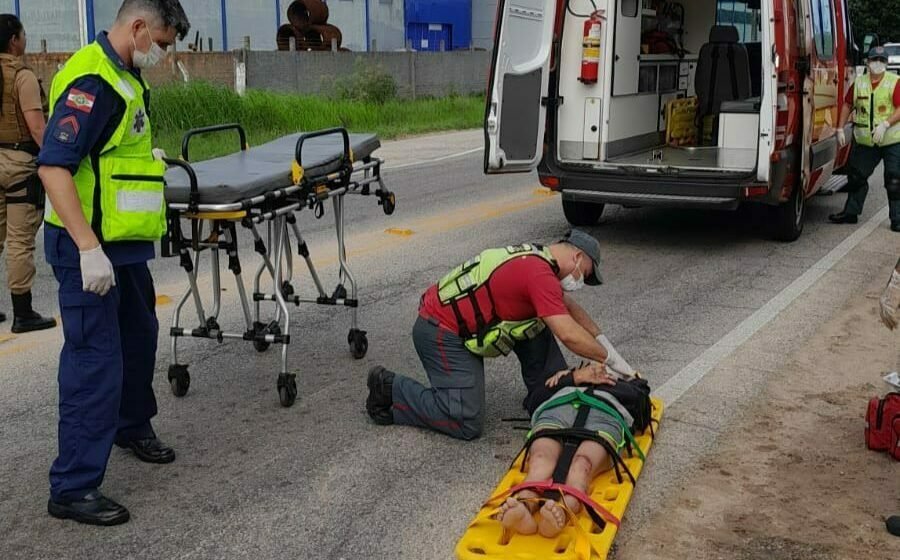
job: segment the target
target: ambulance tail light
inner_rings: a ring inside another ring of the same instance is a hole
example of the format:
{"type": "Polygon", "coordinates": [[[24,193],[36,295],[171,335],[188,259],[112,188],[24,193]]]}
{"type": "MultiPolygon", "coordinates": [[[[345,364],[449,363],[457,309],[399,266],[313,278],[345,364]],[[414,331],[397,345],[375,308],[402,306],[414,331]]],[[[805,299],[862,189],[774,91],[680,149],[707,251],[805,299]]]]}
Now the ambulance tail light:
{"type": "Polygon", "coordinates": [[[549,175],[545,175],[541,174],[539,177],[540,184],[545,187],[551,190],[556,191],[560,190],[560,182],[558,177],[549,175]]]}

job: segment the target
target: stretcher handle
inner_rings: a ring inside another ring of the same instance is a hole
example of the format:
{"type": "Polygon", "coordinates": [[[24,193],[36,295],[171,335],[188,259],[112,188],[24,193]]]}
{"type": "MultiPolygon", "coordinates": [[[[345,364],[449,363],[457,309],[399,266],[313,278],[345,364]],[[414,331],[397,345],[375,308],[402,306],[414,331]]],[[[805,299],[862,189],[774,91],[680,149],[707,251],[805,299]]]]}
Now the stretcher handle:
{"type": "Polygon", "coordinates": [[[246,133],[243,127],[237,123],[230,123],[193,129],[189,131],[184,135],[182,145],[182,158],[186,161],[190,161],[189,154],[189,150],[190,140],[194,137],[200,135],[231,130],[237,130],[240,141],[240,151],[246,150],[248,146],[246,133]]]}
{"type": "Polygon", "coordinates": [[[189,203],[189,211],[196,212],[199,201],[199,190],[197,176],[190,164],[183,160],[170,158],[163,158],[163,162],[168,165],[180,168],[185,171],[188,176],[190,184],[189,203]]]}
{"type": "Polygon", "coordinates": [[[349,135],[347,129],[339,126],[335,128],[327,129],[309,133],[302,134],[297,141],[295,153],[295,159],[297,163],[301,168],[303,167],[302,158],[302,149],[305,141],[313,138],[333,135],[338,134],[342,136],[344,148],[344,162],[349,163],[351,159],[351,152],[349,135]]]}

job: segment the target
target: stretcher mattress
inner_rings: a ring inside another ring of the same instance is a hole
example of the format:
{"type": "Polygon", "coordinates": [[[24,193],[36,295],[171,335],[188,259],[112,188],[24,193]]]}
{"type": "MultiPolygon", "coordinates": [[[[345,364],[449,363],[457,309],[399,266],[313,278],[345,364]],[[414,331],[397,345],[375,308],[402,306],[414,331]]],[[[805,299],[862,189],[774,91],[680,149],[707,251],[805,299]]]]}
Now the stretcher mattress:
{"type": "MultiPolygon", "coordinates": [[[[494,515],[498,511],[497,504],[488,502],[484,505],[457,545],[456,554],[460,560],[547,560],[606,560],[618,529],[614,523],[608,523],[600,531],[584,508],[574,520],[553,540],[538,535],[507,534],[494,515]]],[[[608,470],[594,479],[587,492],[590,498],[621,520],[633,493],[634,487],[627,476],[623,476],[623,483],[618,481],[614,471],[608,470]]],[[[492,496],[501,495],[524,480],[526,473],[520,472],[524,453],[520,453],[515,462],[496,488],[492,496]]],[[[630,457],[626,455],[622,459],[637,480],[645,463],[637,456],[630,457]]],[[[650,429],[634,437],[646,457],[652,444],[650,429]]],[[[652,398],[652,416],[657,431],[664,406],[660,399],[652,398]]]]}
{"type": "MultiPolygon", "coordinates": [[[[292,184],[291,167],[295,157],[296,144],[302,133],[297,133],[238,153],[190,164],[196,174],[200,194],[199,204],[210,205],[229,204],[260,195],[292,184]]],[[[320,177],[339,170],[343,151],[343,139],[339,134],[308,139],[304,142],[302,155],[305,177],[320,177]]],[[[186,172],[180,168],[172,167],[166,173],[166,200],[170,203],[187,203],[190,191],[190,182],[186,172]]],[[[360,160],[369,156],[380,147],[380,140],[374,134],[350,134],[350,143],[354,160],[360,160]]]]}

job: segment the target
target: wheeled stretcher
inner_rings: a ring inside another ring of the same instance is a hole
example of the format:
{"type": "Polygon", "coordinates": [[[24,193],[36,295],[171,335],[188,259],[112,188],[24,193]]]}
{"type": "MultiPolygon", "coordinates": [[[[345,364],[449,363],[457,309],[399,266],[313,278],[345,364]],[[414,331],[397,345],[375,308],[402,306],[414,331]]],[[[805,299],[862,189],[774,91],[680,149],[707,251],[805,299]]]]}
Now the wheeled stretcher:
{"type": "Polygon", "coordinates": [[[561,560],[606,560],[616,535],[623,515],[632,496],[634,488],[652,444],[655,426],[659,426],[664,406],[660,399],[652,398],[651,424],[643,433],[634,435],[635,446],[634,453],[623,452],[613,463],[614,469],[600,474],[592,481],[586,493],[551,480],[539,482],[523,483],[526,476],[524,466],[528,446],[519,454],[491,497],[483,506],[457,545],[456,556],[461,560],[499,560],[503,559],[532,560],[556,559],[561,560]],[[538,534],[533,535],[509,534],[495,517],[505,499],[524,488],[543,494],[568,494],[580,501],[583,506],[578,516],[570,516],[568,525],[555,539],[547,539],[538,534]]]}
{"type": "Polygon", "coordinates": [[[264,353],[272,344],[281,346],[281,367],[277,384],[281,405],[290,407],[297,398],[296,376],[288,370],[288,348],[291,341],[291,305],[311,304],[348,307],[351,319],[348,341],[352,355],[360,360],[368,350],[367,333],[359,328],[357,314],[357,283],[347,264],[344,222],[344,197],[351,194],[375,197],[387,216],[394,212],[395,196],[384,186],[381,176],[382,161],[371,154],[381,145],[374,134],[350,134],[342,128],[290,135],[252,149],[248,146],[244,129],[235,123],[192,130],[184,136],[181,159],[164,159],[170,167],[165,176],[168,232],[163,244],[164,256],[177,256],[188,277],[189,288],[177,304],[171,327],[171,362],[167,376],[174,395],[185,396],[191,383],[187,365],[179,359],[178,342],[183,336],[224,342],[227,338],[251,342],[256,350],[264,353]],[[321,219],[328,199],[333,202],[339,269],[337,286],[327,293],[297,222],[297,213],[308,209],[321,219]],[[239,137],[241,150],[235,154],[192,164],[189,158],[190,141],[196,136],[233,130],[239,137]],[[228,332],[218,323],[222,307],[220,266],[223,257],[235,279],[243,318],[242,331],[228,332]],[[253,237],[255,251],[262,258],[253,276],[252,294],[247,294],[238,247],[238,231],[248,230],[253,237]],[[296,296],[292,282],[294,242],[299,256],[305,261],[317,294],[313,299],[296,296]],[[209,253],[212,281],[212,306],[205,307],[198,282],[204,252],[209,253]],[[181,314],[190,299],[198,322],[194,328],[184,328],[181,314]],[[264,315],[264,304],[273,314],[264,315]]]}

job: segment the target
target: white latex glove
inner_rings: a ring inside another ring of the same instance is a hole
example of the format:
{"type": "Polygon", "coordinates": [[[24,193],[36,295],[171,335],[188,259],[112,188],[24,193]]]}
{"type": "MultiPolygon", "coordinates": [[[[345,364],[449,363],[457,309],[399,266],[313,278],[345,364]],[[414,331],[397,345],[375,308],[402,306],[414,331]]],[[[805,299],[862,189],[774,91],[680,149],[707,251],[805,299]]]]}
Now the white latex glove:
{"type": "Polygon", "coordinates": [[[605,335],[601,334],[596,337],[597,341],[607,350],[608,356],[606,363],[607,369],[624,376],[630,377],[634,375],[635,371],[628,363],[615,349],[609,340],[605,335]]]}
{"type": "Polygon", "coordinates": [[[103,296],[107,294],[112,286],[116,285],[113,266],[103,251],[101,245],[91,250],[80,252],[80,265],[84,291],[93,293],[103,296]]]}
{"type": "Polygon", "coordinates": [[[883,293],[880,299],[880,315],[883,322],[891,331],[898,327],[898,321],[900,321],[900,272],[894,270],[890,280],[883,293]]]}
{"type": "Polygon", "coordinates": [[[843,148],[847,143],[846,136],[843,128],[841,128],[836,130],[836,136],[839,147],[843,148]]]}
{"type": "Polygon", "coordinates": [[[882,121],[875,129],[873,132],[873,139],[874,143],[880,145],[883,140],[886,133],[889,127],[888,121],[882,121]]]}
{"type": "Polygon", "coordinates": [[[163,161],[163,159],[168,157],[166,153],[163,149],[157,148],[153,148],[152,150],[152,154],[155,160],[159,161],[163,161]]]}

